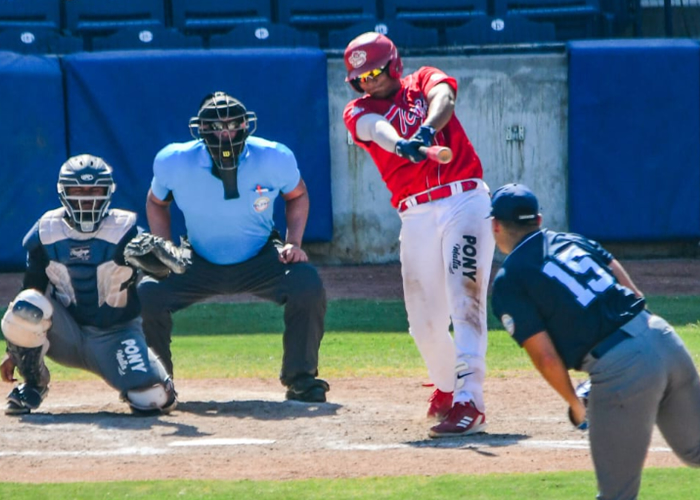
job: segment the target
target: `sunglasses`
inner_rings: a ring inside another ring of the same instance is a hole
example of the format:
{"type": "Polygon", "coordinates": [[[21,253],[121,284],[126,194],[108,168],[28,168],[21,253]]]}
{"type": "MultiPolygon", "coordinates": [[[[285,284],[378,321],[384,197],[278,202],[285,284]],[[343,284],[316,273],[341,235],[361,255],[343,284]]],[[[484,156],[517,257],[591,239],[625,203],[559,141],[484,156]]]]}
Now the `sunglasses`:
{"type": "Polygon", "coordinates": [[[371,70],[361,74],[356,77],[355,81],[359,83],[365,83],[369,80],[374,79],[384,72],[387,67],[388,66],[384,66],[384,67],[371,70]]]}

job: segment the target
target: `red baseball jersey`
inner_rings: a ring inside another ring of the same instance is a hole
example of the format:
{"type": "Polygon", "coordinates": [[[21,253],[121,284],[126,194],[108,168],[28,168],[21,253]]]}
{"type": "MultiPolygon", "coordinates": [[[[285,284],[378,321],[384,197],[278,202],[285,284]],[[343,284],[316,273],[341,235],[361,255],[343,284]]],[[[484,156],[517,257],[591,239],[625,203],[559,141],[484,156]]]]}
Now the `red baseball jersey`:
{"type": "Polygon", "coordinates": [[[460,122],[454,114],[446,126],[435,135],[434,144],[451,147],[454,159],[448,164],[442,164],[429,160],[416,163],[385,150],[375,143],[362,141],[356,135],[356,122],[361,116],[372,113],[381,115],[388,120],[402,137],[408,139],[416,133],[427,115],[428,106],[427,95],[436,84],[446,82],[457,92],[457,81],[435,67],[422,67],[417,71],[401,79],[401,89],[392,98],[380,99],[365,95],[348,103],[343,114],[344,121],[356,144],[368,151],[377,166],[384,181],[392,194],[391,203],[396,208],[402,199],[434,187],[455,181],[473,178],[482,178],[483,173],[481,163],[460,122]]]}

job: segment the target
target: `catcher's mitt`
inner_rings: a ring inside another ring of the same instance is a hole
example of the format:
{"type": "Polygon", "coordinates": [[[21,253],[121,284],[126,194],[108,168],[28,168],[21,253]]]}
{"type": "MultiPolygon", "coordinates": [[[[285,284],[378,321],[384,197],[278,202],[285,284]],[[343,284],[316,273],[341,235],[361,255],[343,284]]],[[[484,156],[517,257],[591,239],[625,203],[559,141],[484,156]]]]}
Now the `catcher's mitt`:
{"type": "Polygon", "coordinates": [[[139,270],[158,279],[163,279],[173,272],[177,274],[183,274],[191,263],[191,250],[188,243],[183,239],[179,248],[170,241],[158,236],[144,232],[133,238],[125,247],[124,256],[126,263],[139,270]]]}

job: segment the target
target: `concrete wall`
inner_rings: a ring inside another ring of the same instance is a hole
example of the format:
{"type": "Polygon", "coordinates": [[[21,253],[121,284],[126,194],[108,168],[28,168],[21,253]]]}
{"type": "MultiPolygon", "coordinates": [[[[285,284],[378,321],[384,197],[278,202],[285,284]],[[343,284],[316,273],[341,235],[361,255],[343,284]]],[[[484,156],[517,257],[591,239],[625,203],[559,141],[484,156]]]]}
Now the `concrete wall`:
{"type": "MultiPolygon", "coordinates": [[[[485,180],[493,190],[507,182],[522,182],[531,187],[539,197],[546,227],[558,230],[567,230],[567,62],[565,54],[540,54],[536,55],[422,57],[404,59],[405,72],[411,72],[425,65],[435,66],[457,78],[459,86],[456,112],[483,162],[485,180]],[[524,141],[508,140],[520,130],[524,130],[524,141]]],[[[347,102],[358,95],[344,82],[345,70],[342,59],[329,59],[328,66],[331,160],[334,235],[331,243],[306,244],[314,262],[332,264],[384,263],[398,261],[400,220],[390,203],[390,195],[369,156],[350,142],[342,120],[342,113],[347,102]]]]}

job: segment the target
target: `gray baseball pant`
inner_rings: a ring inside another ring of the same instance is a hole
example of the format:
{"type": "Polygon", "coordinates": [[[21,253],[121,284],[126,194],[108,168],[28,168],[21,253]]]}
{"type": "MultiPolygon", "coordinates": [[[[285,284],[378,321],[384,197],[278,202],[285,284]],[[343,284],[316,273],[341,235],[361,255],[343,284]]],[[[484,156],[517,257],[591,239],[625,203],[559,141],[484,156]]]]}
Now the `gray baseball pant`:
{"type": "Polygon", "coordinates": [[[115,389],[122,393],[131,390],[148,387],[167,381],[167,373],[152,351],[148,349],[139,318],[108,328],[100,328],[78,325],[65,307],[55,299],[51,299],[54,310],[51,327],[48,332],[49,348],[46,356],[60,364],[89,371],[99,376],[115,389]]]}
{"type": "Polygon", "coordinates": [[[583,371],[589,372],[592,385],[588,403],[588,413],[591,451],[599,488],[598,500],[632,500],[637,498],[640,487],[642,471],[655,423],[677,456],[689,465],[700,466],[700,379],[691,357],[680,338],[664,319],[644,311],[621,328],[630,337],[619,343],[599,359],[594,359],[589,353],[584,360],[583,371]]]}

